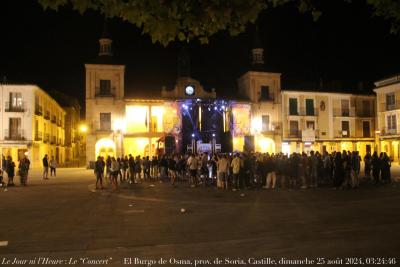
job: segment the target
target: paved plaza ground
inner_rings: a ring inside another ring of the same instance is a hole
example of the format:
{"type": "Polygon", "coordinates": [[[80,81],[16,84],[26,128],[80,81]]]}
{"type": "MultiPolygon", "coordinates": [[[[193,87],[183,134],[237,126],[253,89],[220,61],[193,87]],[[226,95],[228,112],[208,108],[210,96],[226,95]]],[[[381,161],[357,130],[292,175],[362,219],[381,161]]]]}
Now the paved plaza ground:
{"type": "MultiPolygon", "coordinates": [[[[400,257],[400,185],[371,186],[366,185],[359,189],[346,191],[324,188],[301,190],[274,190],[223,191],[212,188],[190,188],[180,183],[175,189],[167,183],[144,183],[114,192],[110,190],[94,191],[93,171],[82,169],[59,169],[58,177],[45,181],[41,180],[39,172],[33,171],[28,187],[17,187],[0,190],[0,265],[10,266],[13,261],[30,260],[31,266],[57,265],[62,265],[85,266],[90,264],[97,266],[150,266],[152,262],[144,262],[144,260],[155,261],[151,266],[250,266],[249,258],[260,259],[253,266],[266,266],[275,263],[280,266],[288,266],[284,259],[303,260],[303,266],[306,259],[328,263],[328,259],[343,260],[343,266],[347,257],[356,257],[364,260],[368,257],[400,257]],[[201,259],[211,262],[194,262],[201,259]],[[181,213],[182,207],[187,212],[181,213]]],[[[400,176],[400,167],[393,167],[393,176],[400,176]]]]}

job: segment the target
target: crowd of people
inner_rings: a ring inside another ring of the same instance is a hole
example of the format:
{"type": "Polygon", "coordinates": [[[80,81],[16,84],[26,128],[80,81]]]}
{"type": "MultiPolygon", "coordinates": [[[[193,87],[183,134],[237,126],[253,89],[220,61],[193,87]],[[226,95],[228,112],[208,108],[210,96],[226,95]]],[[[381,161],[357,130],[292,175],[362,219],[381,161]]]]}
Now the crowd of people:
{"type": "Polygon", "coordinates": [[[389,156],[384,152],[379,155],[375,151],[373,154],[367,153],[362,160],[357,151],[348,151],[328,153],[322,153],[312,151],[308,154],[304,153],[293,153],[289,155],[281,153],[276,154],[262,153],[241,153],[209,155],[208,153],[179,155],[179,154],[148,157],[135,156],[130,155],[117,158],[108,156],[106,159],[99,156],[94,166],[94,171],[96,178],[96,189],[103,189],[103,178],[116,189],[120,183],[127,182],[131,184],[139,183],[143,181],[168,180],[175,186],[177,180],[185,181],[190,187],[195,187],[201,184],[205,186],[216,186],[222,189],[238,190],[252,188],[274,189],[278,187],[282,188],[303,189],[321,186],[331,186],[337,189],[354,189],[359,187],[361,180],[368,180],[376,184],[391,183],[391,176],[390,172],[391,162],[389,156]],[[364,172],[361,174],[361,161],[364,161],[364,172]]]}
{"type": "Polygon", "coordinates": [[[5,157],[3,154],[2,159],[2,167],[0,171],[0,185],[3,186],[11,186],[9,187],[15,186],[14,179],[16,175],[17,174],[20,178],[20,185],[22,186],[26,186],[27,184],[29,171],[30,167],[30,163],[29,159],[25,156],[24,156],[19,160],[17,172],[16,171],[16,165],[11,156],[9,156],[5,157]],[[7,176],[7,183],[5,180],[7,176]]]}

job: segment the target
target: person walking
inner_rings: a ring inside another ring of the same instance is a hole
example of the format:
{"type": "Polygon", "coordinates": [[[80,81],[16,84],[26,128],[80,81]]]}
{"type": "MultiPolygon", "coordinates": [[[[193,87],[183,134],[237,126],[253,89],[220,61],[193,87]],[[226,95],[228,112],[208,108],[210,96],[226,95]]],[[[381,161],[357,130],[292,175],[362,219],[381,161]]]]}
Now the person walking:
{"type": "Polygon", "coordinates": [[[42,158],[43,168],[43,179],[46,180],[48,179],[48,171],[49,167],[48,156],[46,153],[43,159],[42,158]]]}
{"type": "Polygon", "coordinates": [[[52,177],[54,172],[54,177],[56,177],[56,165],[57,165],[56,161],[52,155],[49,165],[50,165],[50,171],[52,177]]]}

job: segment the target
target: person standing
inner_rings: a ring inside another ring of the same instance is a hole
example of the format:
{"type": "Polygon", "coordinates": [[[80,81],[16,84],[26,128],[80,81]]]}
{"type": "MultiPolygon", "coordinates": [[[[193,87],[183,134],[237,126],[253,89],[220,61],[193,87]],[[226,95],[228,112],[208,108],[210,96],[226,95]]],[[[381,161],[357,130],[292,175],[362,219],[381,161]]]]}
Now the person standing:
{"type": "Polygon", "coordinates": [[[220,181],[221,188],[227,190],[229,189],[229,184],[228,175],[229,167],[229,163],[225,155],[221,155],[217,163],[217,168],[218,178],[220,181]]]}
{"type": "Polygon", "coordinates": [[[391,161],[389,157],[385,151],[381,159],[381,170],[382,182],[385,183],[391,183],[391,175],[390,171],[391,165],[391,161]]]}
{"type": "Polygon", "coordinates": [[[130,153],[128,162],[129,170],[129,181],[132,185],[135,181],[135,164],[133,156],[130,153]]]}
{"type": "Polygon", "coordinates": [[[266,184],[265,188],[268,189],[270,188],[275,189],[276,181],[276,171],[275,156],[273,155],[267,157],[266,167],[267,171],[266,184]]]}
{"type": "Polygon", "coordinates": [[[7,186],[13,186],[15,185],[13,180],[15,175],[15,164],[12,160],[12,157],[10,156],[8,156],[6,165],[7,167],[6,171],[8,175],[8,181],[7,186]]]}
{"type": "Polygon", "coordinates": [[[232,160],[231,164],[233,176],[233,180],[234,186],[233,190],[235,191],[240,189],[240,178],[241,160],[239,154],[235,154],[234,158],[232,160]]]}
{"type": "Polygon", "coordinates": [[[194,154],[191,154],[187,162],[187,165],[189,169],[190,173],[190,178],[189,183],[191,187],[195,187],[197,184],[197,175],[198,165],[198,160],[195,156],[194,154]]]}
{"type": "Polygon", "coordinates": [[[380,176],[381,164],[380,160],[376,151],[375,151],[372,156],[371,164],[372,168],[372,174],[375,184],[375,185],[379,184],[380,180],[380,176]]]}
{"type": "Polygon", "coordinates": [[[51,175],[52,177],[54,172],[54,177],[56,177],[56,165],[57,165],[56,161],[52,155],[49,165],[50,165],[50,169],[51,175]]]}
{"type": "Polygon", "coordinates": [[[359,182],[360,164],[360,158],[357,151],[353,151],[352,153],[351,162],[351,185],[352,189],[359,187],[359,182]]]}
{"type": "Polygon", "coordinates": [[[19,166],[19,170],[20,180],[21,186],[26,186],[27,184],[28,175],[29,171],[30,163],[29,159],[28,159],[24,156],[20,161],[19,166]]]}
{"type": "Polygon", "coordinates": [[[372,159],[370,152],[368,151],[364,158],[364,175],[367,180],[370,180],[371,178],[372,159]]]}
{"type": "Polygon", "coordinates": [[[42,158],[43,168],[43,178],[44,180],[48,179],[48,172],[49,166],[48,157],[46,153],[43,159],[42,158]]]}
{"type": "Polygon", "coordinates": [[[118,188],[118,180],[119,168],[119,164],[115,157],[112,157],[111,160],[111,165],[110,169],[111,175],[111,181],[114,187],[114,190],[117,190],[118,188]]]}
{"type": "Polygon", "coordinates": [[[96,190],[99,189],[98,185],[100,184],[100,189],[103,189],[103,185],[104,167],[104,163],[101,157],[99,156],[98,155],[97,160],[95,163],[94,171],[96,178],[96,190]]]}
{"type": "Polygon", "coordinates": [[[7,165],[7,160],[5,156],[3,154],[2,156],[2,164],[3,176],[4,178],[4,173],[6,173],[7,165]]]}
{"type": "Polygon", "coordinates": [[[335,189],[340,188],[343,183],[344,177],[344,170],[343,159],[340,151],[335,154],[334,161],[334,178],[333,182],[334,186],[335,189]]]}

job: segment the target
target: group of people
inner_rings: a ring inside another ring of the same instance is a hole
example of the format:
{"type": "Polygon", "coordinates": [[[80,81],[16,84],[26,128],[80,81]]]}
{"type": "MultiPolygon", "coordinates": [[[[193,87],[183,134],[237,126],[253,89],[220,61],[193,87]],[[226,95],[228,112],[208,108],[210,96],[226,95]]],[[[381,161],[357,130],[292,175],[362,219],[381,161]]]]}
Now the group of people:
{"type": "Polygon", "coordinates": [[[46,153],[43,159],[42,158],[43,168],[43,178],[44,180],[48,180],[49,179],[48,176],[49,166],[50,168],[50,176],[52,176],[56,177],[56,171],[57,163],[53,156],[52,155],[50,162],[46,153]]]}
{"type": "Polygon", "coordinates": [[[202,184],[206,186],[215,184],[219,188],[237,190],[248,188],[256,188],[273,189],[279,187],[284,188],[303,189],[317,187],[323,185],[330,185],[337,189],[358,188],[362,178],[372,181],[376,184],[392,182],[390,173],[391,163],[389,156],[384,152],[379,155],[375,152],[371,155],[368,151],[363,160],[357,151],[334,152],[330,154],[326,152],[322,153],[312,151],[308,154],[304,153],[293,153],[289,155],[281,153],[276,154],[262,153],[242,153],[210,155],[208,153],[179,155],[164,155],[156,157],[126,156],[119,158],[109,156],[105,159],[99,156],[94,166],[94,172],[97,179],[96,184],[96,189],[103,189],[103,181],[104,177],[116,190],[119,183],[128,182],[132,184],[140,183],[144,180],[169,179],[172,185],[179,179],[187,182],[189,186],[194,187],[202,184]],[[362,159],[364,162],[364,175],[360,174],[362,159]]]}
{"type": "MultiPolygon", "coordinates": [[[[3,154],[2,159],[2,167],[0,171],[0,185],[3,186],[11,186],[9,187],[15,186],[14,179],[16,175],[16,165],[11,156],[9,156],[5,157],[3,154]],[[5,180],[7,177],[7,183],[5,180]]],[[[20,185],[22,186],[26,186],[27,184],[29,170],[30,166],[30,162],[28,158],[24,155],[19,161],[17,174],[20,176],[20,185]]]]}

